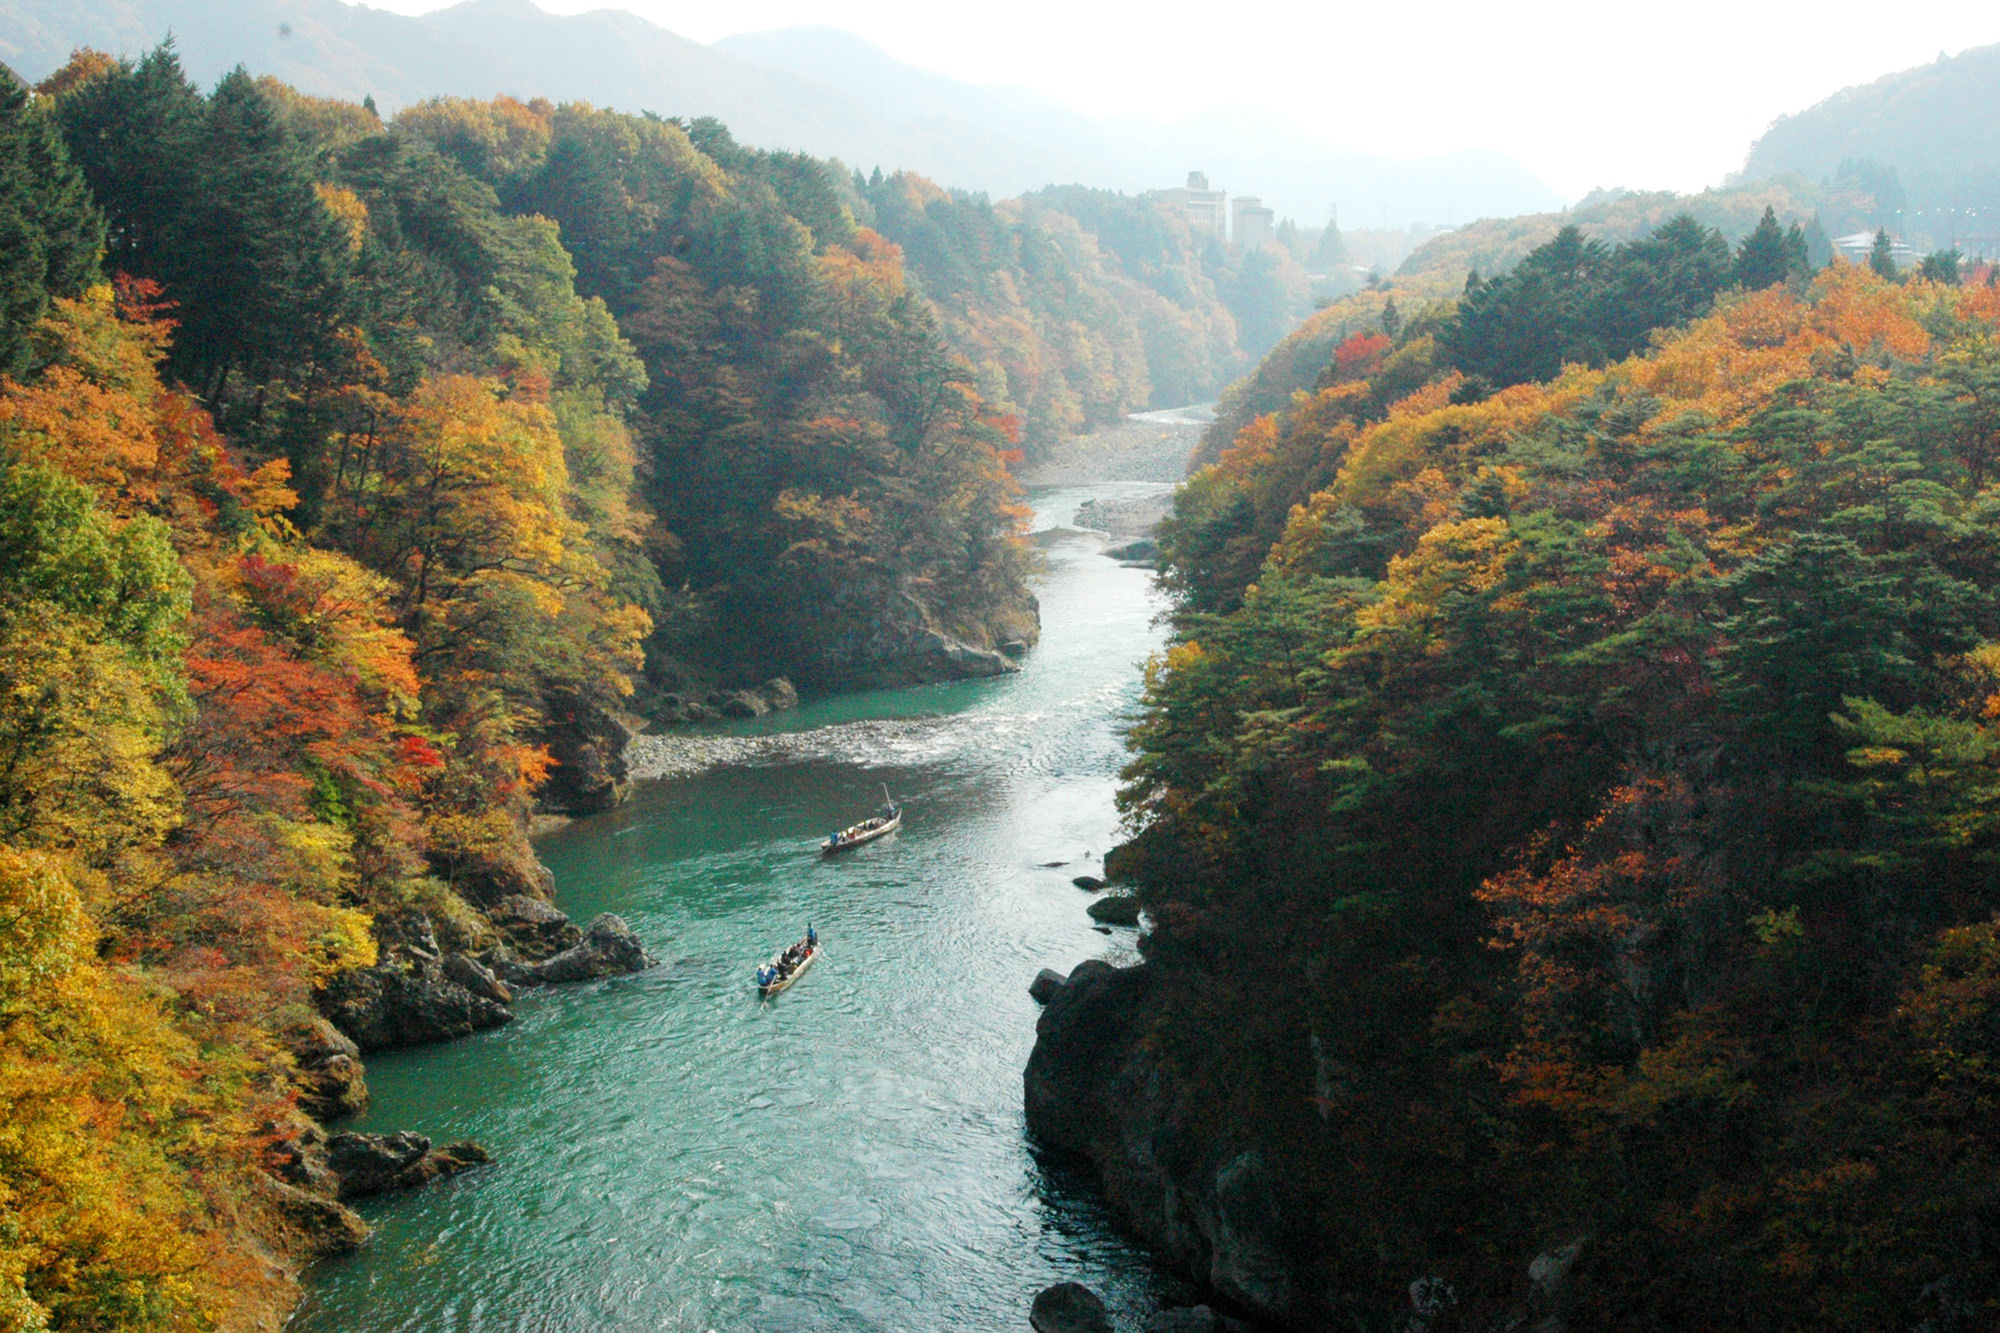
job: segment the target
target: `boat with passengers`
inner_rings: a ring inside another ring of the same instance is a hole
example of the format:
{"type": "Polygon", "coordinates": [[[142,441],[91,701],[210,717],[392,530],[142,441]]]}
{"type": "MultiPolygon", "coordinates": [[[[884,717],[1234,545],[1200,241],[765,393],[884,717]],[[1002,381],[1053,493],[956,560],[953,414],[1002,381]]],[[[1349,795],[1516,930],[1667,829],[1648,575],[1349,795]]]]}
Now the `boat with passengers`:
{"type": "Polygon", "coordinates": [[[896,804],[884,783],[884,804],[875,815],[831,835],[819,845],[822,854],[829,855],[849,850],[898,831],[904,809],[896,804]]]}

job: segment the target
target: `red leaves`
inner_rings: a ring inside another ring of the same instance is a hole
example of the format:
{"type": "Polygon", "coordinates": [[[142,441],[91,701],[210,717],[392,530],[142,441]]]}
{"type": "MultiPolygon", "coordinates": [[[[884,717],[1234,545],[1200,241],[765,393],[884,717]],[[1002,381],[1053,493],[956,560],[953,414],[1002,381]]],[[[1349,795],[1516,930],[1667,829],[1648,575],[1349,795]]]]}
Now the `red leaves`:
{"type": "Polygon", "coordinates": [[[1380,370],[1383,359],[1394,344],[1390,338],[1380,333],[1358,333],[1351,336],[1337,346],[1333,355],[1337,382],[1370,377],[1380,370]]]}

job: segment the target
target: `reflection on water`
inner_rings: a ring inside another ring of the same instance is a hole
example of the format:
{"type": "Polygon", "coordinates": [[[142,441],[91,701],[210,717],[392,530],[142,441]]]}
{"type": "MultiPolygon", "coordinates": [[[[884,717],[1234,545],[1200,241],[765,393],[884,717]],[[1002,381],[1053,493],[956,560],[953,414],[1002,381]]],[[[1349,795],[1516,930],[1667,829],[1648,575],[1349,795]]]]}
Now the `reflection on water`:
{"type": "MultiPolygon", "coordinates": [[[[379,1233],[362,1254],[321,1266],[296,1330],[977,1330],[1022,1327],[1035,1290],[1071,1277],[1094,1286],[1132,1328],[1158,1298],[1160,1279],[1079,1190],[1046,1178],[1023,1139],[1020,1078],[1037,1014],[1025,987],[1038,968],[1130,953],[1130,933],[1095,934],[1070,876],[1097,871],[1114,835],[1120,720],[1137,698],[1140,662],[1159,642],[1147,575],[1101,557],[1099,539],[1078,532],[1049,545],[1043,640],[1017,677],[835,699],[732,728],[713,739],[731,751],[696,776],[646,786],[631,807],[568,828],[541,844],[570,913],[621,912],[665,961],[654,973],[527,996],[513,1025],[462,1042],[370,1060],[375,1105],[361,1127],[480,1139],[498,1165],[367,1209],[379,1233]],[[813,922],[826,953],[796,987],[766,1003],[755,998],[752,967],[813,922]],[[817,840],[873,810],[885,781],[908,809],[901,832],[833,859],[813,855],[817,840]]],[[[1082,499],[1159,489],[1135,483],[1041,494],[1039,526],[1065,525],[1082,499]]]]}

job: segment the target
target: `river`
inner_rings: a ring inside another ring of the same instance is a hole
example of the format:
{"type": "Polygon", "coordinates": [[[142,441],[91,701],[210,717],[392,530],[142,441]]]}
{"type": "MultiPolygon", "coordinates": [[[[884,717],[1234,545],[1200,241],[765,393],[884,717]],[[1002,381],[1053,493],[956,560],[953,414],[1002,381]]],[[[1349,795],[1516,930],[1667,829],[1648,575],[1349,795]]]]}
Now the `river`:
{"type": "Polygon", "coordinates": [[[1038,1013],[1025,988],[1040,967],[1133,956],[1133,932],[1097,933],[1071,876],[1097,872],[1115,838],[1119,727],[1138,697],[1142,661],[1161,641],[1149,575],[1104,557],[1102,537],[1064,528],[1085,500],[1130,500],[1165,487],[1124,481],[1033,494],[1048,574],[1040,587],[1044,637],[1016,676],[837,698],[732,727],[734,760],[642,787],[630,806],[568,827],[538,844],[572,917],[621,913],[664,961],[649,974],[526,995],[514,1024],[455,1043],[369,1058],[373,1107],[353,1128],[480,1140],[496,1165],[361,1209],[378,1232],[361,1253],[316,1267],[294,1333],[477,1330],[589,1331],[1022,1330],[1034,1292],[1062,1279],[1086,1282],[1134,1329],[1169,1284],[1113,1227],[1082,1184],[1041,1163],[1024,1136],[1020,1081],[1038,1013]],[[813,922],[824,941],[824,957],[785,995],[759,1001],[752,966],[813,922]],[[816,840],[872,810],[885,782],[908,810],[900,833],[831,860],[814,855],[816,840]]]}

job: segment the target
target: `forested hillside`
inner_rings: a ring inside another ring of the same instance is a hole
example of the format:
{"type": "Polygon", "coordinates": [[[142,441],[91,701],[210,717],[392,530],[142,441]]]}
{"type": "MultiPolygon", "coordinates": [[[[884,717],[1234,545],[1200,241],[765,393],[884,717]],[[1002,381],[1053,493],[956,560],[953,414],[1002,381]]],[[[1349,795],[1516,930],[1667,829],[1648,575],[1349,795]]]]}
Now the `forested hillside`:
{"type": "Polygon", "coordinates": [[[1742,174],[1750,180],[1797,172],[1845,197],[1839,207],[1828,210],[1828,225],[1839,231],[1878,226],[1924,234],[1940,248],[1977,236],[1992,250],[1998,242],[1991,220],[2000,196],[2000,46],[1982,46],[1845,90],[1806,110],[1779,118],[1752,147],[1742,174]]]}
{"type": "Polygon", "coordinates": [[[2000,1267],[1992,1251],[1996,912],[2000,505],[2000,302],[1983,269],[1964,286],[1838,264],[1813,273],[1775,218],[1736,248],[1688,218],[1614,249],[1565,231],[1504,277],[1411,319],[1364,293],[1310,388],[1242,427],[1217,462],[1186,484],[1161,538],[1163,580],[1176,596],[1173,647],[1151,666],[1122,799],[1135,836],[1113,861],[1150,913],[1141,968],[1075,980],[1049,1009],[1028,1078],[1029,1124],[1046,1143],[1090,1156],[1131,1222],[1221,1292],[1296,1327],[1822,1329],[1983,1328],[2000,1315],[2000,1267]]]}

